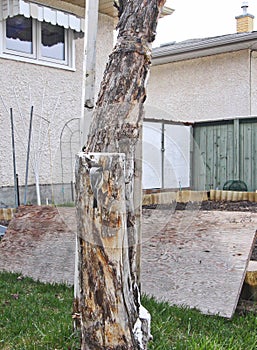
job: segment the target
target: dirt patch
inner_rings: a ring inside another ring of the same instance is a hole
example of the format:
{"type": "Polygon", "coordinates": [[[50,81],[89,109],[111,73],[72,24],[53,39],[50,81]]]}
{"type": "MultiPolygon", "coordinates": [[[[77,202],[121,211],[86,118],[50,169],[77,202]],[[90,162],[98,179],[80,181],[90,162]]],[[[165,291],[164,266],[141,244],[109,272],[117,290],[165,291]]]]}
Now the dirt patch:
{"type": "MultiPolygon", "coordinates": [[[[200,210],[211,211],[211,210],[220,211],[230,211],[245,212],[249,212],[256,213],[257,211],[257,204],[256,202],[244,201],[204,201],[202,202],[194,205],[198,205],[200,210]]],[[[183,210],[186,208],[188,204],[186,205],[182,203],[177,203],[176,210],[183,210]]]]}
{"type": "Polygon", "coordinates": [[[244,212],[248,212],[257,213],[257,202],[243,201],[203,201],[201,202],[195,202],[181,203],[175,202],[170,205],[155,204],[147,206],[143,206],[144,209],[154,209],[171,210],[175,211],[176,210],[195,210],[214,211],[212,210],[219,211],[231,211],[244,212]]]}

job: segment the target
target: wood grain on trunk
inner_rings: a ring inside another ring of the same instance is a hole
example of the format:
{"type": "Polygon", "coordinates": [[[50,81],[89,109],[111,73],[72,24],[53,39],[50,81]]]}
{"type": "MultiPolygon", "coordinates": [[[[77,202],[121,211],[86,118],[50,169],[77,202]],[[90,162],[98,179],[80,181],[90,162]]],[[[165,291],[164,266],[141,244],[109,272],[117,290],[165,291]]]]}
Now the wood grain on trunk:
{"type": "Polygon", "coordinates": [[[101,349],[146,349],[150,337],[149,326],[149,315],[140,303],[140,254],[141,232],[141,170],[142,166],[141,141],[143,114],[143,104],[146,98],[146,86],[151,60],[151,44],[155,38],[157,22],[164,0],[143,0],[131,1],[119,0],[118,38],[105,70],[91,124],[87,142],[77,160],[76,180],[78,229],[77,247],[78,251],[78,275],[76,299],[82,327],[82,349],[94,350],[101,349]]]}

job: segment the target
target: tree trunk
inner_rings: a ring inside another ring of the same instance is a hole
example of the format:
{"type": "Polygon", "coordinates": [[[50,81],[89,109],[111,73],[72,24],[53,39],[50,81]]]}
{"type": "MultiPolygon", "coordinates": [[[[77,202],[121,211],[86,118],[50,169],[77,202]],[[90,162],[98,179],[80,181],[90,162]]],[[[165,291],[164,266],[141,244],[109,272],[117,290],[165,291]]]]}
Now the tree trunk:
{"type": "Polygon", "coordinates": [[[158,17],[165,0],[119,0],[119,22],[117,27],[119,31],[117,43],[109,59],[101,86],[87,141],[82,153],[77,156],[76,169],[77,213],[78,222],[77,251],[78,277],[76,290],[75,307],[76,314],[80,320],[82,338],[81,349],[85,350],[110,349],[121,350],[146,349],[150,334],[150,316],[142,306],[140,300],[140,255],[141,233],[141,170],[142,166],[141,151],[141,137],[143,114],[143,106],[146,96],[145,87],[151,59],[151,42],[154,40],[158,17]]]}

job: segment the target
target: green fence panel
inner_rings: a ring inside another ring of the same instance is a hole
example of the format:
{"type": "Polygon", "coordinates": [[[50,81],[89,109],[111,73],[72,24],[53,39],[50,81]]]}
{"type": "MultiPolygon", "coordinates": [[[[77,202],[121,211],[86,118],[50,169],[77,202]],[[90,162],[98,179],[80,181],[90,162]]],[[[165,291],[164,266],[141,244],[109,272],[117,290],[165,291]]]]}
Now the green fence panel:
{"type": "Polygon", "coordinates": [[[226,181],[231,180],[240,180],[245,182],[249,191],[255,191],[257,188],[257,119],[253,118],[250,119],[239,119],[215,122],[203,123],[196,123],[193,129],[194,144],[193,148],[192,181],[193,188],[196,190],[222,189],[226,181]],[[203,167],[198,165],[202,163],[203,167]]]}

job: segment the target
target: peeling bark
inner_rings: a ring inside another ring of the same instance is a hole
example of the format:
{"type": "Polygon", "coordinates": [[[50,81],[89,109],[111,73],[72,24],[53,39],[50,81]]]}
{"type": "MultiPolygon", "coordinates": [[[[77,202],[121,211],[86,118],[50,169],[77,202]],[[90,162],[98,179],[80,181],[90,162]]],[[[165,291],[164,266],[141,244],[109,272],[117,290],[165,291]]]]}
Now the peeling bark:
{"type": "Polygon", "coordinates": [[[146,96],[145,88],[151,60],[151,44],[154,39],[157,22],[160,11],[165,2],[164,0],[139,0],[135,1],[119,0],[119,22],[117,27],[119,32],[116,46],[110,56],[105,71],[93,116],[87,143],[77,158],[76,177],[78,232],[78,281],[75,303],[79,309],[74,312],[80,316],[82,339],[81,349],[87,350],[108,349],[123,350],[146,349],[150,337],[149,324],[149,313],[141,306],[140,297],[141,191],[141,138],[143,114],[143,106],[146,96]]]}

